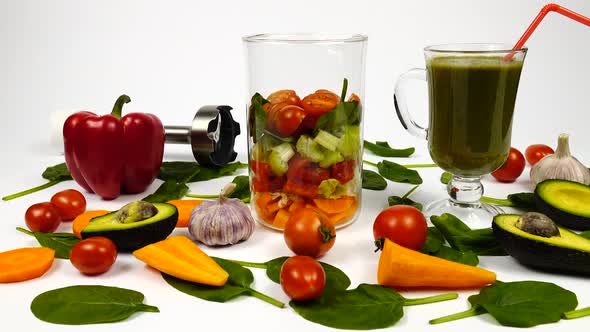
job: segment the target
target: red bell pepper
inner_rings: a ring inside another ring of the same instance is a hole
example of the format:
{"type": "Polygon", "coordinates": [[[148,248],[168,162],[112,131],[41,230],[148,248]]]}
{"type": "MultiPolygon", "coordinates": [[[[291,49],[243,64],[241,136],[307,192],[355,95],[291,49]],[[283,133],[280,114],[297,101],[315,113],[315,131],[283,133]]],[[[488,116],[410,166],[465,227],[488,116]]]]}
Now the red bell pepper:
{"type": "Polygon", "coordinates": [[[116,100],[111,114],[102,116],[89,112],[79,112],[72,115],[65,121],[63,130],[65,158],[67,166],[72,176],[78,184],[88,191],[93,192],[105,199],[114,199],[122,193],[133,194],[145,191],[157,176],[162,162],[165,136],[164,128],[161,122],[155,115],[144,113],[130,113],[121,118],[123,105],[131,100],[128,96],[123,95],[116,100]]]}

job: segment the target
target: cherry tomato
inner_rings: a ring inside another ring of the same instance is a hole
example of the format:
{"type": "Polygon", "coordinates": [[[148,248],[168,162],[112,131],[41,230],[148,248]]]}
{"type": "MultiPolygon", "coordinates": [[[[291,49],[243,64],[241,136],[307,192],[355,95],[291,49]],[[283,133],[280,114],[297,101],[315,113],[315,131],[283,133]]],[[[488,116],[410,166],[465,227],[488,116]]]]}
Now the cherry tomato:
{"type": "Polygon", "coordinates": [[[526,159],[531,166],[533,166],[539,161],[543,158],[548,155],[554,154],[556,152],[552,148],[546,145],[542,144],[536,144],[528,146],[525,151],[525,155],[526,159]]]}
{"type": "Polygon", "coordinates": [[[61,222],[60,212],[56,206],[49,202],[44,202],[31,205],[26,211],[25,215],[25,219],[27,227],[32,231],[48,233],[54,232],[57,229],[61,222]]]}
{"type": "Polygon", "coordinates": [[[301,105],[301,101],[299,97],[294,90],[279,90],[270,94],[267,99],[271,104],[275,104],[279,103],[284,102],[288,105],[295,105],[299,106],[301,105]]]}
{"type": "Polygon", "coordinates": [[[117,257],[117,249],[113,241],[105,237],[96,236],[85,239],[73,246],[70,255],[70,262],[82,273],[88,275],[97,275],[108,271],[115,261],[117,257]]]}
{"type": "MultiPolygon", "coordinates": [[[[289,137],[295,133],[301,124],[306,115],[305,111],[301,107],[293,105],[287,105],[280,108],[274,107],[274,106],[269,110],[267,118],[266,126],[270,131],[275,133],[282,137],[289,137]]],[[[274,105],[276,106],[284,104],[282,103],[274,105]]]]}
{"type": "Polygon", "coordinates": [[[302,102],[302,106],[307,113],[311,116],[317,118],[322,115],[333,110],[340,99],[336,94],[330,91],[326,90],[317,90],[316,92],[307,96],[303,98],[302,102]]]}
{"type": "Polygon", "coordinates": [[[280,273],[280,281],[281,287],[287,296],[296,301],[305,301],[317,298],[321,295],[325,287],[326,279],[325,272],[321,264],[311,257],[305,256],[294,256],[287,259],[282,265],[280,273]]]}
{"type": "Polygon", "coordinates": [[[414,207],[406,205],[396,205],[382,210],[375,220],[373,226],[374,239],[380,243],[386,238],[404,247],[415,250],[420,250],[425,242],[427,237],[427,225],[425,217],[419,210],[414,207]]]}
{"type": "Polygon", "coordinates": [[[52,196],[51,201],[59,211],[61,216],[62,220],[67,221],[71,221],[76,217],[84,212],[86,208],[86,201],[84,196],[78,191],[73,189],[70,189],[59,192],[52,196]]]}
{"type": "Polygon", "coordinates": [[[492,176],[501,182],[514,182],[522,173],[525,167],[525,159],[522,153],[518,150],[514,148],[511,148],[507,159],[505,163],[498,169],[492,172],[492,176]]]}
{"type": "Polygon", "coordinates": [[[351,180],[354,176],[354,172],[355,160],[347,160],[334,164],[331,168],[331,177],[337,180],[342,184],[345,184],[351,180]]]}
{"type": "Polygon", "coordinates": [[[313,257],[321,257],[334,245],[336,235],[334,225],[327,216],[318,210],[309,207],[295,211],[291,216],[287,222],[284,229],[284,238],[287,245],[296,255],[303,255],[313,257]]]}

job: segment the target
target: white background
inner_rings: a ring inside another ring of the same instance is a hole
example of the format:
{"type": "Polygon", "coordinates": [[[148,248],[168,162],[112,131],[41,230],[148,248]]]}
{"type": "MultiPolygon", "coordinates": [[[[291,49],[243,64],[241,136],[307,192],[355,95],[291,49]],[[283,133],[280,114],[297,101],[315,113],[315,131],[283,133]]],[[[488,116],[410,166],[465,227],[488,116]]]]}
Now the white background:
{"type": "MultiPolygon", "coordinates": [[[[2,113],[0,146],[3,156],[0,177],[2,195],[43,183],[40,174],[44,167],[63,161],[50,144],[50,112],[88,109],[107,114],[117,96],[126,92],[133,100],[124,110],[157,113],[165,124],[188,124],[199,104],[230,104],[236,109],[234,115],[244,127],[246,95],[241,35],[264,32],[324,32],[363,33],[369,36],[367,64],[365,132],[369,140],[388,140],[395,146],[417,146],[418,152],[409,162],[429,161],[424,144],[405,133],[394,116],[391,97],[396,76],[409,68],[423,66],[422,47],[431,44],[453,42],[515,42],[542,6],[543,1],[458,1],[233,1],[0,1],[0,109],[2,113]]],[[[0,329],[55,331],[197,329],[325,330],[300,318],[288,308],[281,310],[251,298],[241,298],[226,304],[209,303],[178,292],[166,285],[159,276],[128,255],[120,255],[115,267],[101,277],[82,277],[67,261],[57,260],[48,274],[34,281],[0,286],[0,329]],[[73,284],[102,284],[133,288],[146,294],[146,303],[158,306],[162,313],[137,315],[122,324],[74,327],[45,324],[34,318],[27,307],[34,296],[44,291],[73,284]]],[[[551,13],[528,42],[529,51],[522,75],[513,128],[513,145],[522,151],[533,142],[554,145],[559,132],[570,132],[572,150],[584,164],[590,164],[589,97],[587,79],[590,75],[590,28],[551,13]]],[[[356,224],[340,231],[334,249],[323,259],[347,271],[354,285],[363,282],[374,283],[378,256],[372,252],[371,222],[386,204],[386,196],[403,194],[410,186],[390,183],[385,192],[365,192],[362,213],[356,224]]],[[[393,329],[405,328],[453,331],[475,328],[483,330],[501,329],[488,315],[428,328],[428,319],[467,309],[466,297],[474,292],[464,291],[459,300],[405,309],[405,316],[393,329]]],[[[78,185],[68,182],[28,197],[0,204],[0,251],[36,244],[32,239],[13,230],[24,223],[23,216],[28,205],[49,199],[54,192],[78,185]]],[[[510,257],[482,258],[482,266],[496,271],[500,280],[550,280],[577,293],[581,306],[590,306],[590,295],[587,278],[536,273],[517,264],[510,257]]],[[[289,253],[280,234],[258,227],[251,239],[234,247],[204,250],[216,256],[260,262],[289,253]]],[[[425,183],[412,197],[424,203],[445,196],[443,186],[438,184],[439,169],[421,170],[425,183]]],[[[528,189],[528,168],[516,184],[505,185],[486,178],[487,194],[495,197],[528,189]]],[[[262,271],[255,271],[255,288],[287,302],[279,287],[266,279],[262,271]]],[[[115,209],[141,195],[104,202],[88,194],[89,209],[115,209]]],[[[588,318],[539,327],[534,330],[581,329],[588,326],[588,318]]],[[[229,178],[190,186],[194,193],[215,193],[229,178]]],[[[590,16],[590,1],[562,1],[562,5],[590,16]]],[[[166,148],[167,160],[190,160],[189,149],[166,148]]],[[[425,98],[412,105],[423,124],[426,117],[425,98]]],[[[245,160],[245,134],[237,141],[241,161],[245,160]]],[[[430,292],[412,292],[406,296],[429,296],[430,292]]],[[[70,224],[64,224],[59,230],[68,231],[70,224]]]]}

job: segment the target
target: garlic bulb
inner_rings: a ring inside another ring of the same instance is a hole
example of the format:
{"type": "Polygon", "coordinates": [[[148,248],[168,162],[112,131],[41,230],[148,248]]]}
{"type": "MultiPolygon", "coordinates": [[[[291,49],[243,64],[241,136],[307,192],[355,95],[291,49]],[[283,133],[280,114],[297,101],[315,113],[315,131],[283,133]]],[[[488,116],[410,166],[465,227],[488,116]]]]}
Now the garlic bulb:
{"type": "Polygon", "coordinates": [[[189,223],[189,232],[193,238],[209,246],[234,244],[243,240],[247,240],[253,232],[255,227],[255,222],[247,205],[239,199],[225,197],[226,193],[232,190],[231,185],[236,186],[231,182],[223,191],[217,199],[203,202],[192,210],[189,223]]]}
{"type": "Polygon", "coordinates": [[[531,180],[534,186],[543,181],[549,179],[559,179],[582,183],[586,185],[590,185],[590,170],[571,155],[569,147],[569,134],[560,134],[558,140],[558,145],[554,154],[546,156],[533,166],[530,173],[531,180]]]}

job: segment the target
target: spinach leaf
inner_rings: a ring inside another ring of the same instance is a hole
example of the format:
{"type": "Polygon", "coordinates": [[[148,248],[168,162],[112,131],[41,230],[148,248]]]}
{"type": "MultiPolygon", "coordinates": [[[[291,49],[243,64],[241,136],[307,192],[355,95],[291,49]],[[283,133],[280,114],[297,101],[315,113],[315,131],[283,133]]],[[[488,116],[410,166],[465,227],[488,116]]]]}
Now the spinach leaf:
{"type": "Polygon", "coordinates": [[[170,180],[174,180],[179,183],[187,183],[205,181],[215,178],[232,175],[236,170],[247,167],[247,165],[240,162],[231,163],[219,168],[214,167],[202,166],[195,162],[175,161],[171,162],[163,162],[158,175],[158,179],[165,181],[170,180]]]}
{"type": "Polygon", "coordinates": [[[494,235],[491,228],[477,229],[473,230],[452,214],[446,213],[440,216],[431,216],[430,220],[443,236],[452,248],[465,252],[471,251],[480,256],[502,256],[507,254],[494,235]]]}
{"type": "MultiPolygon", "coordinates": [[[[323,294],[328,294],[337,291],[346,290],[350,286],[351,282],[347,275],[339,269],[333,266],[323,262],[319,262],[323,267],[326,277],[326,282],[323,294]]],[[[289,257],[280,257],[265,263],[267,276],[275,283],[280,283],[280,271],[283,264],[289,257]]]]}
{"type": "Polygon", "coordinates": [[[229,275],[228,281],[225,285],[221,287],[205,285],[187,281],[162,273],[163,278],[169,285],[182,292],[208,301],[219,302],[226,302],[234,298],[244,295],[252,296],[260,299],[281,308],[285,305],[281,302],[259,292],[249,286],[255,281],[251,271],[234,262],[220,258],[212,257],[229,275]]]}
{"type": "Polygon", "coordinates": [[[266,124],[266,120],[267,116],[264,110],[263,105],[270,101],[267,100],[258,93],[256,93],[252,96],[248,114],[249,128],[254,129],[249,132],[255,143],[263,136],[266,124]]]}
{"type": "Polygon", "coordinates": [[[443,237],[436,227],[428,227],[427,238],[425,243],[420,251],[423,253],[459,263],[476,266],[480,263],[477,255],[471,251],[463,252],[447,246],[443,237]]]}
{"type": "Polygon", "coordinates": [[[378,141],[374,143],[364,140],[364,148],[370,151],[374,154],[378,156],[387,157],[409,157],[415,152],[415,148],[395,149],[389,146],[388,142],[378,141]]]}
{"type": "Polygon", "coordinates": [[[380,175],[374,171],[362,169],[362,189],[375,190],[379,191],[383,190],[387,187],[387,183],[385,179],[380,175]]]}
{"type": "Polygon", "coordinates": [[[157,307],[147,305],[142,303],[145,296],[139,292],[122,288],[102,286],[71,286],[45,292],[35,297],[30,306],[32,313],[39,319],[51,323],[73,325],[92,324],[114,322],[123,320],[138,312],[160,312],[157,307]]]}
{"type": "Polygon", "coordinates": [[[420,186],[416,185],[405,194],[401,197],[397,196],[389,196],[388,199],[388,204],[389,206],[400,205],[407,205],[412,206],[416,208],[421,211],[423,206],[422,205],[422,204],[414,201],[407,197],[410,195],[420,186]]]}
{"type": "Polygon", "coordinates": [[[393,162],[387,160],[383,160],[376,165],[381,176],[394,182],[403,183],[418,184],[422,184],[423,181],[418,172],[414,170],[393,162]]]}
{"type": "Polygon", "coordinates": [[[2,200],[6,201],[14,199],[48,188],[57,184],[61,182],[72,180],[72,178],[69,172],[65,163],[61,163],[53,166],[47,167],[42,174],[43,178],[48,180],[49,182],[39,186],[26,190],[13,194],[2,197],[2,200]]]}
{"type": "Polygon", "coordinates": [[[586,231],[579,233],[579,235],[587,239],[590,239],[590,230],[589,230],[587,231],[586,231]]]}
{"type": "Polygon", "coordinates": [[[81,240],[70,233],[54,233],[32,232],[20,227],[15,228],[19,231],[29,235],[34,236],[41,246],[55,250],[55,257],[63,259],[69,259],[70,252],[73,246],[77,244],[81,240]]]}
{"type": "Polygon", "coordinates": [[[152,203],[163,203],[171,200],[180,199],[185,196],[189,189],[185,183],[177,183],[176,180],[167,180],[163,183],[160,186],[155,192],[149,195],[141,200],[152,203]]]}
{"type": "Polygon", "coordinates": [[[366,330],[389,327],[393,325],[403,317],[403,306],[418,305],[448,300],[458,298],[456,293],[443,294],[431,297],[418,299],[406,299],[393,289],[377,285],[359,284],[358,288],[331,293],[326,296],[322,296],[315,300],[303,302],[291,301],[290,306],[301,316],[305,319],[325,326],[342,329],[366,330]]]}
{"type": "Polygon", "coordinates": [[[346,96],[348,85],[348,81],[346,77],[343,81],[343,86],[340,100],[336,105],[334,109],[329,112],[322,115],[318,120],[315,127],[315,131],[324,130],[340,137],[346,125],[358,125],[360,122],[360,104],[356,101],[344,101],[346,96]]]}
{"type": "Polygon", "coordinates": [[[249,181],[249,177],[244,175],[240,175],[242,176],[237,176],[231,181],[237,185],[232,192],[228,196],[228,198],[237,198],[244,201],[249,201],[251,195],[249,181]]]}
{"type": "Polygon", "coordinates": [[[559,321],[564,313],[575,309],[578,303],[575,294],[552,283],[534,281],[504,282],[499,281],[482,289],[479,294],[470,296],[468,299],[471,304],[472,308],[464,312],[435,319],[430,321],[431,325],[487,313],[494,317],[502,325],[516,327],[530,327],[559,321]]]}

